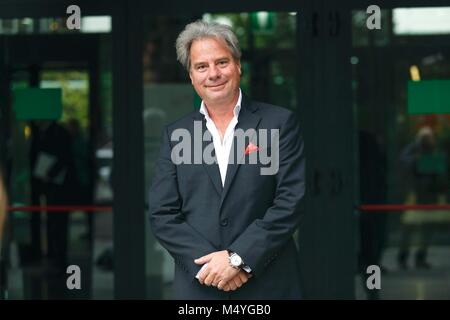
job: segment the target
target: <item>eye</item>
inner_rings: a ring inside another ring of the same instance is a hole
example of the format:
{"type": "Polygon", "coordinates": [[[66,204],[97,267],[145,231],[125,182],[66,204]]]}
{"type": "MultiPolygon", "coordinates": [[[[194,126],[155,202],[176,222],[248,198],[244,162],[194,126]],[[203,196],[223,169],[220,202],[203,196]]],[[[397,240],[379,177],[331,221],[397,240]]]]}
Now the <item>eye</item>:
{"type": "Polygon", "coordinates": [[[207,68],[206,67],[205,65],[200,65],[196,67],[196,70],[199,71],[203,71],[207,68]]]}
{"type": "Polygon", "coordinates": [[[219,60],[219,65],[223,66],[227,65],[228,61],[226,60],[221,60],[220,62],[219,60]]]}

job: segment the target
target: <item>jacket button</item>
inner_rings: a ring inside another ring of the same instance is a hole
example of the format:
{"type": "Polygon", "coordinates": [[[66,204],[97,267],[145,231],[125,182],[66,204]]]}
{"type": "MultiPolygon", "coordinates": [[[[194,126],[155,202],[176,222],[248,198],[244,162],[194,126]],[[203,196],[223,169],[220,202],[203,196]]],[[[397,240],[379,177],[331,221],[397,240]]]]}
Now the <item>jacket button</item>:
{"type": "Polygon", "coordinates": [[[224,226],[224,227],[228,225],[228,219],[226,218],[222,220],[220,224],[222,225],[220,226],[224,226]]]}

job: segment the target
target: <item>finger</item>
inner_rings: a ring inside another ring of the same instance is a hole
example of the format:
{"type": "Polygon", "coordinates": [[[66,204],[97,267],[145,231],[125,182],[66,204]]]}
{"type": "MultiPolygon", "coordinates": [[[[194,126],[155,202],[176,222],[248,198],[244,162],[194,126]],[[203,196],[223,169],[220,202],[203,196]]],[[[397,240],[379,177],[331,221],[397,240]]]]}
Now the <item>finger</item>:
{"type": "Polygon", "coordinates": [[[226,284],[223,289],[223,291],[227,292],[231,290],[230,286],[227,284],[226,284]]]}
{"type": "Polygon", "coordinates": [[[216,276],[212,281],[212,286],[217,287],[218,287],[218,285],[221,280],[219,276],[216,276]]]}
{"type": "Polygon", "coordinates": [[[210,261],[212,257],[212,253],[207,255],[206,255],[196,259],[193,261],[197,264],[204,264],[210,261]]]}
{"type": "Polygon", "coordinates": [[[204,282],[208,274],[208,272],[205,268],[205,270],[202,270],[199,274],[198,281],[201,283],[199,284],[204,284],[204,282]]]}
{"type": "Polygon", "coordinates": [[[237,287],[234,282],[231,282],[230,285],[231,291],[235,291],[237,288],[237,287]]]}
{"type": "Polygon", "coordinates": [[[216,276],[212,273],[209,273],[205,280],[204,279],[204,284],[208,286],[210,286],[212,284],[215,277],[216,276]]]}
{"type": "Polygon", "coordinates": [[[248,277],[245,272],[240,272],[239,275],[239,277],[242,283],[244,284],[248,281],[248,277]]]}
{"type": "Polygon", "coordinates": [[[236,277],[231,280],[232,281],[233,281],[236,287],[239,288],[242,286],[242,283],[239,277],[236,277]]]}
{"type": "Polygon", "coordinates": [[[230,289],[231,291],[231,288],[230,283],[223,280],[222,280],[218,282],[217,287],[217,288],[221,290],[224,289],[225,286],[228,286],[230,289]]]}
{"type": "Polygon", "coordinates": [[[230,290],[233,291],[237,289],[237,287],[234,281],[233,280],[229,280],[227,284],[230,286],[230,290]]]}

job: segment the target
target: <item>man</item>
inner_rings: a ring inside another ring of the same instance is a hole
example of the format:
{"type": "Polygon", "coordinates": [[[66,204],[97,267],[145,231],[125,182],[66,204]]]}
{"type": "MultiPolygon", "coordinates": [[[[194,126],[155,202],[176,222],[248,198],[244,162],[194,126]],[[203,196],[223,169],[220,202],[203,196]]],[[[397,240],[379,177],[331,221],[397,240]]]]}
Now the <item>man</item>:
{"type": "MultiPolygon", "coordinates": [[[[404,171],[405,180],[409,181],[408,187],[407,200],[417,204],[435,204],[439,202],[439,197],[441,190],[445,189],[445,165],[439,163],[439,152],[438,147],[433,129],[428,126],[424,126],[416,133],[416,138],[403,149],[400,156],[400,162],[404,171]],[[442,172],[439,168],[443,168],[442,172]]],[[[416,268],[429,269],[433,266],[428,262],[428,250],[433,238],[433,224],[429,223],[430,212],[410,211],[406,210],[401,219],[402,225],[400,241],[400,249],[397,256],[397,260],[400,268],[407,269],[410,252],[411,238],[416,232],[418,237],[417,252],[416,250],[414,260],[416,268]]],[[[432,214],[436,215],[437,211],[432,214]]]]}
{"type": "MultiPolygon", "coordinates": [[[[30,164],[32,172],[31,181],[32,201],[34,205],[40,205],[42,196],[46,196],[46,205],[51,206],[60,206],[71,204],[74,191],[72,186],[75,179],[74,167],[72,151],[72,140],[68,131],[60,124],[55,121],[47,120],[35,120],[33,124],[32,137],[30,147],[30,164]]],[[[67,265],[67,252],[68,216],[66,212],[53,212],[48,214],[46,225],[47,237],[47,255],[50,268],[49,272],[61,273],[65,272],[67,265]]],[[[34,213],[32,217],[31,233],[34,257],[38,262],[41,257],[40,213],[34,213]]]]}
{"type": "Polygon", "coordinates": [[[176,41],[178,59],[188,71],[193,86],[202,100],[201,108],[166,127],[149,199],[150,220],[154,234],[175,260],[174,294],[177,299],[300,299],[299,269],[297,252],[292,235],[299,223],[301,212],[300,207],[305,194],[303,144],[295,115],[286,109],[262,103],[254,102],[242,94],[239,86],[241,72],[239,43],[230,28],[220,24],[198,21],[187,25],[176,41]],[[270,151],[277,168],[268,174],[261,161],[251,163],[251,157],[270,151]],[[185,131],[194,139],[187,144],[183,139],[183,151],[178,153],[181,142],[176,144],[185,131]],[[243,133],[252,131],[259,133],[247,136],[246,146],[240,148],[238,141],[243,133]],[[187,158],[192,152],[195,161],[178,161],[187,158]],[[206,158],[209,153],[214,159],[213,164],[206,158]],[[262,139],[270,131],[271,140],[262,139]],[[197,161],[200,153],[202,162],[197,161]],[[198,134],[199,127],[203,130],[198,134]]]}

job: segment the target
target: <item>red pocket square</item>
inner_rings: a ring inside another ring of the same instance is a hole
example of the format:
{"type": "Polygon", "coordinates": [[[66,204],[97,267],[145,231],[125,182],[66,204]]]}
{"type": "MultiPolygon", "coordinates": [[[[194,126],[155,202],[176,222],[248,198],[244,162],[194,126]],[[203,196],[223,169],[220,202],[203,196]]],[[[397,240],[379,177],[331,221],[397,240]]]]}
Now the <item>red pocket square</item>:
{"type": "Polygon", "coordinates": [[[259,147],[253,144],[254,143],[249,143],[246,149],[245,150],[245,154],[247,155],[251,153],[259,150],[259,147]]]}

